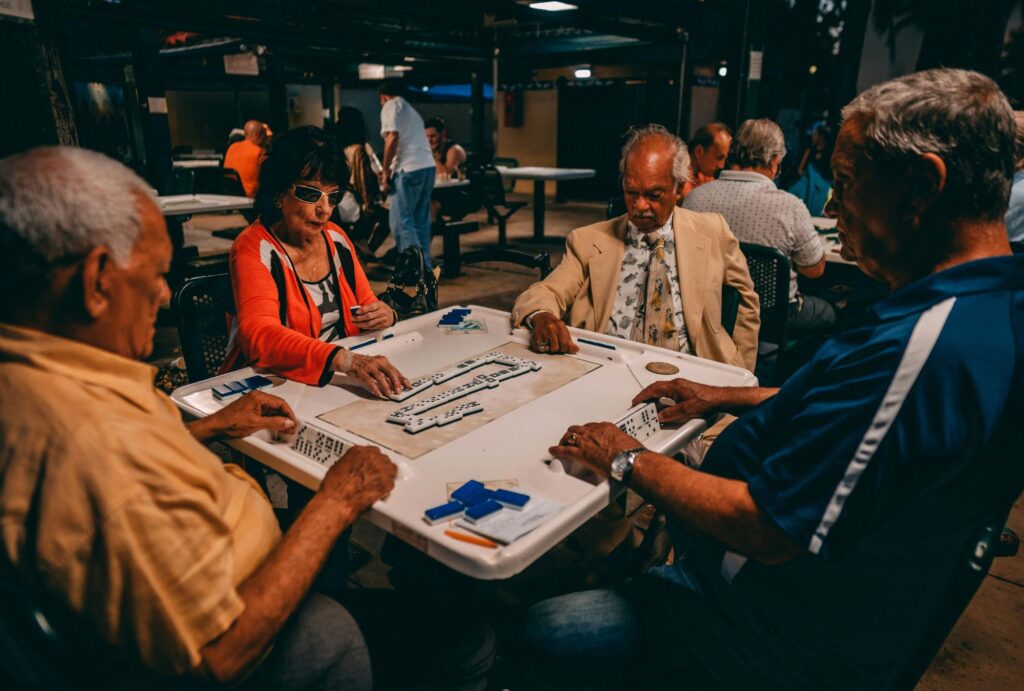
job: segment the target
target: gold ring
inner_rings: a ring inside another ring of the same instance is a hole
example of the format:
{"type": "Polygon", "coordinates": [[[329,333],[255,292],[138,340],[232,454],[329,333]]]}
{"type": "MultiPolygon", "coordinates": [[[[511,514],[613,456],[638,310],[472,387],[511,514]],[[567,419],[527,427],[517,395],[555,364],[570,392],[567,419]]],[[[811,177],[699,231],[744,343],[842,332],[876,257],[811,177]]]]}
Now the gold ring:
{"type": "Polygon", "coordinates": [[[571,446],[576,446],[578,441],[578,435],[575,433],[570,433],[566,439],[566,445],[571,446]]]}

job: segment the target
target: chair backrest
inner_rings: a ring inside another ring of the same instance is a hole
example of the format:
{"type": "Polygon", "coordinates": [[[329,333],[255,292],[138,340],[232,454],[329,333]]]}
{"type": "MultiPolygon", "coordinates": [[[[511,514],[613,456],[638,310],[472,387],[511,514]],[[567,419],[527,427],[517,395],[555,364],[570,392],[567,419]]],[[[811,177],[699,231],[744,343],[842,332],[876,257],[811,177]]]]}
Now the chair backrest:
{"type": "Polygon", "coordinates": [[[722,289],[722,297],[721,320],[722,326],[731,337],[733,334],[735,324],[738,313],[739,301],[739,292],[735,287],[723,284],[722,289]]]}
{"type": "MultiPolygon", "coordinates": [[[[509,157],[495,157],[493,160],[494,165],[510,168],[514,168],[519,167],[519,163],[518,159],[509,157]]],[[[516,180],[510,178],[505,180],[504,187],[505,192],[508,193],[515,191],[516,180]]]]}
{"type": "Polygon", "coordinates": [[[482,191],[485,204],[496,206],[506,206],[506,200],[503,179],[499,171],[493,166],[484,166],[480,171],[480,177],[482,184],[482,191]]]}
{"type": "MultiPolygon", "coordinates": [[[[234,196],[247,196],[239,174],[237,171],[231,168],[222,168],[221,188],[220,193],[225,195],[234,196]]],[[[239,211],[243,217],[250,223],[256,220],[257,214],[254,209],[243,209],[239,211]]]]}
{"type": "Polygon", "coordinates": [[[195,193],[195,177],[194,170],[182,168],[172,168],[167,180],[167,195],[190,195],[195,193]]]}
{"type": "Polygon", "coordinates": [[[789,306],[790,265],[788,257],[775,248],[749,243],[740,243],[741,249],[746,258],[755,291],[759,295],[761,324],[759,335],[759,341],[776,344],[781,348],[785,347],[787,339],[787,329],[789,306]]]}
{"type": "Polygon", "coordinates": [[[1014,254],[1024,254],[1024,241],[1020,241],[1016,242],[1010,242],[1011,249],[1014,254]]]}
{"type": "Polygon", "coordinates": [[[606,210],[606,219],[616,218],[625,214],[627,210],[624,198],[620,195],[609,198],[606,210]]]}
{"type": "Polygon", "coordinates": [[[227,315],[234,312],[233,294],[229,274],[224,274],[200,277],[186,282],[179,291],[175,300],[178,322],[178,331],[189,380],[194,382],[216,375],[226,356],[229,337],[227,315]]]}
{"type": "Polygon", "coordinates": [[[980,522],[965,545],[962,555],[946,586],[941,601],[930,611],[928,624],[921,629],[922,633],[911,647],[910,651],[896,667],[885,688],[891,691],[911,691],[928,668],[963,612],[967,607],[989,571],[998,542],[1013,502],[1009,505],[995,510],[980,522]]]}

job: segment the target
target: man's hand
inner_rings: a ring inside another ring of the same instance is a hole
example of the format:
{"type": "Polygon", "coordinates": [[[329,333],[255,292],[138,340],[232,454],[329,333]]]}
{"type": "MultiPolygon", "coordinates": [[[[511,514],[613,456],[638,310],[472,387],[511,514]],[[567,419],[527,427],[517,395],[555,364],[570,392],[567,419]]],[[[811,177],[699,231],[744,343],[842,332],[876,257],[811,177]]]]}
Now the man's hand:
{"type": "Polygon", "coordinates": [[[377,501],[388,496],[394,486],[397,468],[376,446],[355,446],[350,449],[328,470],[322,482],[319,493],[341,502],[353,511],[355,516],[362,514],[377,501]]]}
{"type": "Polygon", "coordinates": [[[574,343],[565,324],[552,313],[541,311],[532,316],[532,329],[530,345],[531,350],[540,353],[575,353],[579,351],[579,347],[574,343]]]}
{"type": "Polygon", "coordinates": [[[252,391],[207,417],[196,420],[188,424],[189,431],[202,443],[222,438],[241,438],[263,429],[279,432],[291,431],[296,425],[296,415],[284,400],[276,396],[260,391],[252,391]]]}
{"type": "Polygon", "coordinates": [[[639,441],[623,432],[610,421],[570,426],[562,437],[558,446],[549,447],[549,451],[554,457],[564,461],[579,461],[604,477],[609,475],[612,460],[622,451],[643,446],[639,441]]]}
{"type": "Polygon", "coordinates": [[[332,365],[332,369],[356,378],[363,382],[372,393],[379,397],[385,397],[411,387],[411,383],[385,356],[365,356],[342,350],[336,354],[332,365]]]}
{"type": "Polygon", "coordinates": [[[660,422],[683,422],[696,418],[701,418],[712,413],[718,412],[725,401],[723,387],[705,385],[679,378],[671,381],[662,381],[651,384],[634,397],[632,406],[650,400],[657,400],[664,397],[674,400],[677,404],[659,411],[660,422]]]}
{"type": "Polygon", "coordinates": [[[361,306],[359,310],[352,315],[353,322],[363,331],[370,331],[385,328],[392,325],[396,320],[397,316],[394,311],[383,302],[379,300],[368,305],[361,306]]]}
{"type": "Polygon", "coordinates": [[[390,189],[389,178],[386,169],[382,169],[378,175],[380,191],[385,194],[388,194],[390,189]]]}

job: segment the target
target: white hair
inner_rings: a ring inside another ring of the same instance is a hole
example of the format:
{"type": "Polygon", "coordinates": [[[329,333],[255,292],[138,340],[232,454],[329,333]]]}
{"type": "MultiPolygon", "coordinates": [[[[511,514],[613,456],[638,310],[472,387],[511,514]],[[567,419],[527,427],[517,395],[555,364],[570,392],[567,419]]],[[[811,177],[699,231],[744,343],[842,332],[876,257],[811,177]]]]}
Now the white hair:
{"type": "Polygon", "coordinates": [[[0,228],[19,236],[29,247],[48,262],[84,254],[93,248],[101,246],[109,248],[115,261],[122,265],[128,262],[141,232],[142,223],[140,197],[156,203],[151,187],[140,177],[124,165],[97,152],[73,147],[41,147],[0,159],[0,228]]]}
{"type": "Polygon", "coordinates": [[[619,166],[620,177],[625,177],[626,161],[629,155],[638,147],[640,143],[650,138],[657,138],[661,139],[674,149],[672,168],[672,176],[677,185],[681,185],[690,180],[690,158],[686,143],[680,138],[661,125],[652,123],[641,127],[630,128],[626,135],[626,140],[622,148],[619,166]]]}
{"type": "Polygon", "coordinates": [[[784,135],[778,124],[768,119],[751,119],[743,122],[738,129],[733,139],[729,153],[729,163],[743,168],[769,168],[776,157],[784,158],[786,154],[784,135]]]}

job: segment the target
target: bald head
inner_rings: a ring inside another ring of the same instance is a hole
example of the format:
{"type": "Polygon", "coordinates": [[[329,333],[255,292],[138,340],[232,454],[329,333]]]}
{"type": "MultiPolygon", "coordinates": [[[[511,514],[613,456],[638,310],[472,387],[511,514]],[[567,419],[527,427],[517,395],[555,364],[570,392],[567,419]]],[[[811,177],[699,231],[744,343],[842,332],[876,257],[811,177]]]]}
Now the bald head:
{"type": "Polygon", "coordinates": [[[254,119],[246,122],[243,129],[246,140],[262,147],[266,142],[266,129],[263,122],[254,119]]]}
{"type": "Polygon", "coordinates": [[[659,125],[650,125],[641,129],[631,131],[623,148],[620,164],[624,197],[629,219],[638,230],[645,233],[656,230],[668,222],[673,212],[679,187],[686,178],[690,162],[685,143],[659,125]]]}

